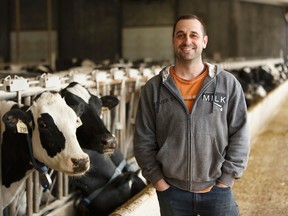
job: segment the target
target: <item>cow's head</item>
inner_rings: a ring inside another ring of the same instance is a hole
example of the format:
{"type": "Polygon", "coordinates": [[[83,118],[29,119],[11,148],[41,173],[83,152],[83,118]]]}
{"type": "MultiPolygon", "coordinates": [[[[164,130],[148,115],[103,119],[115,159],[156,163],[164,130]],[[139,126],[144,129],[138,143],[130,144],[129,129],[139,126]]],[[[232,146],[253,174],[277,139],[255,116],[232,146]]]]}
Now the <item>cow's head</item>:
{"type": "Polygon", "coordinates": [[[121,164],[124,157],[118,148],[116,148],[111,158],[92,150],[84,149],[82,150],[87,153],[91,159],[90,162],[91,169],[84,175],[79,178],[70,178],[70,186],[76,191],[81,191],[80,200],[75,202],[77,211],[78,209],[80,215],[88,211],[92,214],[96,212],[100,215],[108,215],[116,208],[123,204],[147,186],[147,182],[142,175],[141,170],[131,171],[126,167],[123,170],[121,164]]]}
{"type": "Polygon", "coordinates": [[[110,133],[102,121],[101,116],[102,107],[106,107],[109,109],[111,109],[118,105],[119,101],[116,97],[112,96],[105,96],[100,98],[95,95],[91,94],[88,90],[79,84],[75,82],[69,84],[66,88],[61,91],[61,94],[64,98],[66,102],[77,114],[81,118],[82,124],[77,130],[77,137],[80,144],[82,148],[84,148],[98,151],[100,153],[111,155],[116,147],[116,140],[114,136],[110,133]]]}
{"type": "Polygon", "coordinates": [[[32,105],[29,108],[27,112],[31,114],[32,118],[32,142],[34,157],[39,161],[51,168],[65,173],[71,176],[76,176],[84,174],[89,168],[90,164],[88,155],[82,151],[76,136],[76,130],[79,125],[79,119],[73,110],[67,105],[62,97],[58,93],[44,92],[34,100],[32,105]]]}

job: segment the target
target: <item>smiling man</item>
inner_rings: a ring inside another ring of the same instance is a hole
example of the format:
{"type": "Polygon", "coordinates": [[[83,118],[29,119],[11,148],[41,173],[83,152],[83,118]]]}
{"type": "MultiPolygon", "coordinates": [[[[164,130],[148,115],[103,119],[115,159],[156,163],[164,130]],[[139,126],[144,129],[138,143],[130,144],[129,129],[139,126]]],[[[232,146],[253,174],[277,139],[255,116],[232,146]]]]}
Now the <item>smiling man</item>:
{"type": "Polygon", "coordinates": [[[165,68],[157,75],[148,81],[142,90],[137,110],[134,140],[134,149],[135,157],[143,172],[144,177],[153,184],[157,192],[161,215],[166,216],[198,215],[205,216],[236,216],[240,214],[232,191],[232,186],[235,180],[241,177],[247,166],[249,151],[249,141],[247,111],[244,95],[241,85],[232,74],[224,70],[220,66],[207,63],[202,61],[202,53],[208,43],[208,38],[203,20],[194,15],[185,15],[178,18],[174,24],[172,41],[175,55],[175,64],[165,68]]]}

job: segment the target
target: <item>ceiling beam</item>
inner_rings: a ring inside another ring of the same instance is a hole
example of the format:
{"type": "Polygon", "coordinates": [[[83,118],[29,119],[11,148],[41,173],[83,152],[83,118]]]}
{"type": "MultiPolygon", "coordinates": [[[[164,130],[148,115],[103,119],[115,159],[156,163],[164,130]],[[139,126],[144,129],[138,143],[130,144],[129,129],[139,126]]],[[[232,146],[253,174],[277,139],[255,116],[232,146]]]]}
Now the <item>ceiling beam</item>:
{"type": "Polygon", "coordinates": [[[288,6],[288,0],[240,0],[243,1],[256,3],[263,4],[275,5],[280,6],[288,6]]]}

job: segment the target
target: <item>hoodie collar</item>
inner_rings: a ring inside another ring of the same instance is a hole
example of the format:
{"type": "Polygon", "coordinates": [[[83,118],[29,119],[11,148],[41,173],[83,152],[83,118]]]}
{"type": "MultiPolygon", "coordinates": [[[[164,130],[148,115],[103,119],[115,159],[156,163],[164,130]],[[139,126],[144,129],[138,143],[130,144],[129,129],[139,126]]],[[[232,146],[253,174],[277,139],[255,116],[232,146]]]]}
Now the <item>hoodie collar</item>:
{"type": "MultiPolygon", "coordinates": [[[[215,65],[205,62],[205,63],[208,68],[209,73],[208,71],[208,73],[211,78],[216,78],[216,76],[219,72],[219,67],[215,65]]],[[[173,65],[169,65],[171,66],[168,66],[164,68],[163,67],[162,74],[162,82],[165,82],[168,78],[170,73],[169,70],[170,72],[170,67],[174,66],[173,65]]]]}
{"type": "Polygon", "coordinates": [[[215,78],[217,74],[218,72],[219,74],[218,67],[217,66],[206,62],[205,63],[208,67],[209,75],[211,78],[215,78]]]}

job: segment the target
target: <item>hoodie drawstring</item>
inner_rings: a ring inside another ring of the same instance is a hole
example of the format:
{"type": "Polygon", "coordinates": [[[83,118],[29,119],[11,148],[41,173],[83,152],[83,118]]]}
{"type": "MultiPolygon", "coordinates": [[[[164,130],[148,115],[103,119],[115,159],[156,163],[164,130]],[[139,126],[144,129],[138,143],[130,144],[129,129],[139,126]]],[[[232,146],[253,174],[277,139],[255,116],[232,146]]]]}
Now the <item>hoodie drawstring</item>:
{"type": "Polygon", "coordinates": [[[157,97],[156,108],[156,113],[158,114],[160,110],[160,96],[162,84],[162,79],[160,75],[160,82],[157,93],[157,97]]]}

